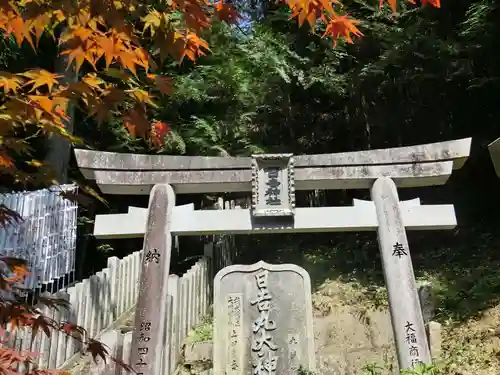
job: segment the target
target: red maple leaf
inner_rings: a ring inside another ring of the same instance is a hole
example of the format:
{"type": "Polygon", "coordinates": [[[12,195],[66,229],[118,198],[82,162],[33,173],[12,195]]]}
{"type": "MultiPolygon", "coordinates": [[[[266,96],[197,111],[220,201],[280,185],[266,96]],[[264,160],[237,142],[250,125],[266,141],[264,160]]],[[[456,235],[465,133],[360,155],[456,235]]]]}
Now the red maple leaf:
{"type": "Polygon", "coordinates": [[[97,363],[97,356],[100,356],[106,364],[106,357],[109,353],[104,344],[100,342],[90,338],[87,344],[87,350],[86,348],[87,353],[91,354],[92,357],[95,363],[97,363]]]}
{"type": "Polygon", "coordinates": [[[164,138],[167,133],[171,132],[170,126],[167,124],[161,121],[157,121],[153,123],[152,122],[150,133],[152,143],[157,147],[161,147],[164,143],[164,138]]]}

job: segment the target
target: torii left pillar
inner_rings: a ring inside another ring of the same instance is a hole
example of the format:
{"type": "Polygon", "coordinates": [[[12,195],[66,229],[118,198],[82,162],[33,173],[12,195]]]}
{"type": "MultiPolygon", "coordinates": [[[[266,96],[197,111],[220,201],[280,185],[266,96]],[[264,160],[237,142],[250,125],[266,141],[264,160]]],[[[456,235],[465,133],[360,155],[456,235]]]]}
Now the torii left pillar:
{"type": "Polygon", "coordinates": [[[146,231],[144,239],[141,275],[135,318],[135,327],[132,338],[130,358],[130,364],[138,375],[162,375],[162,363],[165,332],[165,321],[168,291],[167,286],[170,265],[172,238],[170,231],[173,209],[175,205],[175,192],[169,184],[158,184],[153,187],[150,195],[146,231]]]}

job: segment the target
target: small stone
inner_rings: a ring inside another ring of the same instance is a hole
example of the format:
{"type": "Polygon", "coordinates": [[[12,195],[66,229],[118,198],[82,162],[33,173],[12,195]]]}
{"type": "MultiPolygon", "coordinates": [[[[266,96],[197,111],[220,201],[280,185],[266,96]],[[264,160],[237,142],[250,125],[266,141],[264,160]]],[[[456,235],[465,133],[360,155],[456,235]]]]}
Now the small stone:
{"type": "Polygon", "coordinates": [[[200,362],[200,363],[192,365],[191,368],[191,373],[196,374],[201,374],[211,368],[211,362],[203,362],[205,363],[200,362]]]}
{"type": "Polygon", "coordinates": [[[133,332],[134,328],[133,326],[127,326],[125,327],[121,327],[120,330],[122,334],[125,334],[129,332],[133,332]]]}
{"type": "Polygon", "coordinates": [[[430,349],[433,360],[437,360],[441,357],[442,347],[441,324],[432,320],[428,325],[429,335],[429,341],[430,349]]]}
{"type": "Polygon", "coordinates": [[[211,341],[198,342],[200,343],[189,344],[185,346],[184,359],[186,364],[195,364],[199,362],[208,362],[206,361],[212,362],[213,354],[213,342],[211,341]]]}

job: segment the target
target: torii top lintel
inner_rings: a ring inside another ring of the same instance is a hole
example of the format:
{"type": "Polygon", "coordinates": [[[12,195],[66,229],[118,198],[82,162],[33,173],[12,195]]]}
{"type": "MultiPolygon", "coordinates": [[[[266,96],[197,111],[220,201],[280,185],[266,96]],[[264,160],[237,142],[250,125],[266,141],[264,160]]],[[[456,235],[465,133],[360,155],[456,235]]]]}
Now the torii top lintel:
{"type": "MultiPolygon", "coordinates": [[[[298,155],[293,157],[295,190],[327,189],[346,189],[369,188],[375,179],[384,176],[391,177],[399,187],[409,187],[439,185],[445,183],[454,169],[461,168],[470,154],[471,137],[457,140],[403,147],[351,152],[311,155],[298,155]]],[[[252,191],[252,157],[226,157],[147,155],[107,152],[77,149],[75,153],[78,166],[85,177],[96,181],[103,193],[114,194],[148,194],[153,186],[158,183],[170,183],[177,193],[196,193],[252,191]]]]}

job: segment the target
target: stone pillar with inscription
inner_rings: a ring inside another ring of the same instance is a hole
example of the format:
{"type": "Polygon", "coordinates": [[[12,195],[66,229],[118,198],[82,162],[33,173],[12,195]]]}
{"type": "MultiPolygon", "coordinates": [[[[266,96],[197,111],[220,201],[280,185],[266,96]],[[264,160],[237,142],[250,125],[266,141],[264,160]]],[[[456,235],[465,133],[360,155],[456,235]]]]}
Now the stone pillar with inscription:
{"type": "Polygon", "coordinates": [[[376,208],[378,223],[378,239],[381,255],[385,280],[387,288],[391,318],[400,369],[414,368],[420,362],[430,364],[431,360],[414,274],[406,233],[400,209],[399,200],[396,186],[393,180],[387,177],[381,177],[375,181],[370,192],[376,208]]]}
{"type": "Polygon", "coordinates": [[[135,328],[132,339],[130,358],[130,364],[138,375],[162,375],[162,353],[164,349],[165,329],[165,321],[167,302],[167,283],[170,265],[172,239],[170,231],[173,207],[175,206],[175,195],[171,186],[167,184],[158,184],[153,187],[150,195],[146,231],[144,239],[141,275],[139,289],[139,293],[135,316],[135,328]]]}

